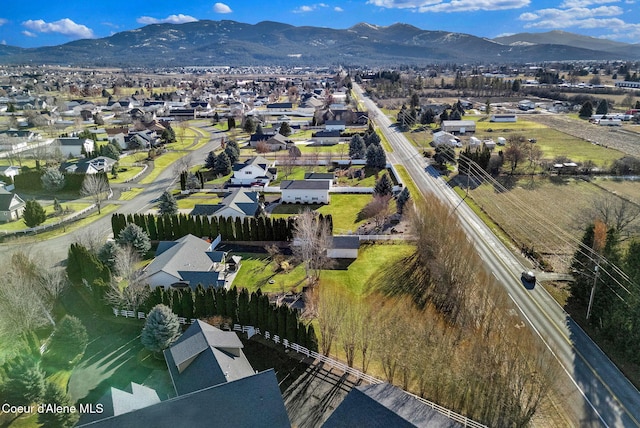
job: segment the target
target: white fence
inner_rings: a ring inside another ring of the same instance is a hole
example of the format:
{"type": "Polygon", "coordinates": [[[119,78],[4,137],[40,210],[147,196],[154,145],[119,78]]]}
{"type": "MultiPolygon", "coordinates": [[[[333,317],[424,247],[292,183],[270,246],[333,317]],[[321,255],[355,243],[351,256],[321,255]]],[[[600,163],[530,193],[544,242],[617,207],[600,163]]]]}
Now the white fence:
{"type": "MultiPolygon", "coordinates": [[[[382,380],[362,372],[339,361],[334,360],[326,356],[310,350],[286,339],[281,338],[277,335],[273,335],[268,331],[261,332],[260,329],[252,326],[243,326],[239,324],[234,324],[232,330],[236,332],[246,333],[249,338],[256,334],[260,334],[265,338],[283,346],[287,349],[291,349],[298,353],[328,365],[367,383],[372,384],[380,384],[385,382],[382,380]]],[[[475,428],[487,428],[486,426],[430,401],[405,391],[409,395],[442,414],[450,419],[458,422],[462,424],[466,427],[475,428]]],[[[129,318],[145,319],[147,315],[143,312],[137,312],[117,309],[113,308],[114,315],[129,318]]],[[[179,317],[179,321],[182,325],[187,324],[187,318],[179,317]]],[[[190,319],[188,324],[193,324],[197,319],[190,319]]],[[[229,328],[229,325],[223,325],[223,328],[229,328]]]]}

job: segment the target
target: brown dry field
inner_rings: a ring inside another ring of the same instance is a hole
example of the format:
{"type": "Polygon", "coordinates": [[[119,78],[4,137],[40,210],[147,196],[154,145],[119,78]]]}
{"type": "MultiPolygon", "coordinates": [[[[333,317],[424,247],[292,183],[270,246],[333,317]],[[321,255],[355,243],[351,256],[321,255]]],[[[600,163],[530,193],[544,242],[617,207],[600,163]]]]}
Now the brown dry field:
{"type": "Polygon", "coordinates": [[[524,245],[542,254],[554,271],[566,272],[576,248],[576,240],[580,240],[585,226],[593,218],[591,209],[592,201],[610,194],[616,194],[632,201],[640,201],[640,182],[621,182],[599,179],[597,184],[574,178],[556,177],[537,177],[533,179],[528,177],[519,179],[505,186],[511,190],[499,191],[493,186],[485,184],[470,190],[470,196],[483,211],[508,234],[513,241],[516,248],[520,248],[524,245]]]}

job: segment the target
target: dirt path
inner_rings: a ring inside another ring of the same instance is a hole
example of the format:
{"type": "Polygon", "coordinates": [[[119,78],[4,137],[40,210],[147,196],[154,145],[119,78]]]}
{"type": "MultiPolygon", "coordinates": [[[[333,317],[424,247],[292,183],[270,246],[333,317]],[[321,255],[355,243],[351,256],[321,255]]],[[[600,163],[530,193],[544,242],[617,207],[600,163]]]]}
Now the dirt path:
{"type": "Polygon", "coordinates": [[[607,147],[615,149],[632,156],[640,157],[640,126],[636,126],[637,132],[619,127],[615,127],[599,126],[585,121],[572,119],[563,115],[549,114],[532,114],[526,116],[527,120],[539,123],[573,136],[607,147]]]}

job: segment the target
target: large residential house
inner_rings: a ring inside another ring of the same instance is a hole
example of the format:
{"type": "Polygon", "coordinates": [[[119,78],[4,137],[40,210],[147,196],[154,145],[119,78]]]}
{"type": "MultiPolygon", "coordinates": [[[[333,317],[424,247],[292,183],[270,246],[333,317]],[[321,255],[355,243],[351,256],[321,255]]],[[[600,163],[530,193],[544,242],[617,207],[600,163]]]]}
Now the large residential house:
{"type": "Polygon", "coordinates": [[[163,428],[187,427],[192,428],[252,427],[263,428],[283,428],[291,426],[274,371],[270,370],[255,372],[242,351],[243,344],[234,332],[223,331],[197,319],[164,354],[171,380],[177,397],[158,402],[154,391],[132,383],[132,393],[110,389],[112,408],[107,404],[97,420],[95,415],[82,415],[79,427],[96,428],[137,428],[144,426],[163,428]]]}
{"type": "Polygon", "coordinates": [[[141,280],[149,284],[152,289],[159,286],[180,288],[188,286],[195,290],[198,284],[202,284],[205,288],[210,287],[229,287],[240,265],[241,258],[237,256],[230,256],[228,252],[214,250],[220,241],[220,237],[211,242],[189,234],[174,241],[161,241],[158,246],[154,260],[144,269],[141,280]]]}
{"type": "Polygon", "coordinates": [[[264,185],[268,185],[270,181],[277,177],[277,171],[273,163],[260,156],[256,156],[247,160],[243,163],[237,163],[233,165],[233,175],[230,180],[232,185],[249,185],[257,183],[264,185]]]}
{"type": "Polygon", "coordinates": [[[3,188],[0,188],[0,222],[8,222],[18,220],[22,215],[25,208],[25,201],[16,194],[8,191],[3,188]]]}
{"type": "Polygon", "coordinates": [[[281,201],[285,203],[323,204],[328,204],[330,200],[329,190],[331,185],[329,180],[283,180],[280,185],[281,195],[281,201]]]}
{"type": "Polygon", "coordinates": [[[221,330],[203,321],[196,320],[170,348],[164,351],[165,358],[175,390],[178,395],[186,394],[209,387],[229,382],[253,375],[254,371],[242,350],[244,346],[235,332],[221,330]]]}
{"type": "Polygon", "coordinates": [[[235,188],[218,204],[196,204],[190,214],[194,216],[200,215],[222,217],[242,218],[254,216],[260,207],[259,196],[258,192],[254,191],[249,191],[239,188],[235,188]]]}
{"type": "Polygon", "coordinates": [[[63,171],[69,173],[93,174],[102,173],[109,173],[114,165],[117,161],[111,158],[103,156],[89,159],[81,159],[76,162],[65,163],[59,168],[63,171]]]}

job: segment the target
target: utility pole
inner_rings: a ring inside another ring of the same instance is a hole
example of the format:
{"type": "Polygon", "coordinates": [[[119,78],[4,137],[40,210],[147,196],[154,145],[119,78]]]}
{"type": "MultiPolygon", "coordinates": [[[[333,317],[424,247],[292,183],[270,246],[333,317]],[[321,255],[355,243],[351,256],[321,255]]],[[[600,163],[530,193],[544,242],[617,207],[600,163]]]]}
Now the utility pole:
{"type": "Polygon", "coordinates": [[[589,319],[595,294],[596,286],[599,274],[599,268],[600,258],[599,255],[596,264],[594,268],[594,279],[591,291],[590,296],[589,302],[587,310],[586,317],[587,321],[589,319]]]}

